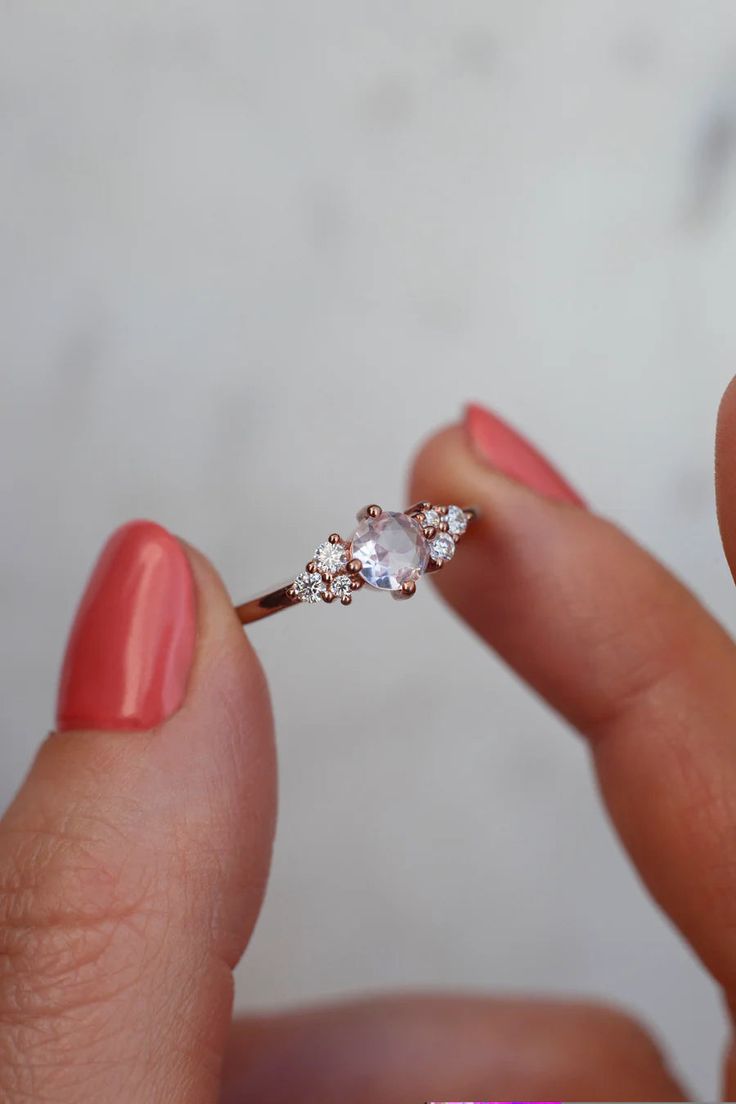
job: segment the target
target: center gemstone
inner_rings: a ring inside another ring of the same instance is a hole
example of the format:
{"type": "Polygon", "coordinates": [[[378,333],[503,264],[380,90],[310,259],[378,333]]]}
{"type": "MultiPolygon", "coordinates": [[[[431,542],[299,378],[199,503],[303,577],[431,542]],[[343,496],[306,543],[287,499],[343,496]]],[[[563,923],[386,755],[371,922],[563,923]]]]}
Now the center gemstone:
{"type": "Polygon", "coordinates": [[[376,519],[369,516],[361,521],[352,537],[351,556],[361,561],[363,566],[360,574],[367,584],[379,589],[399,590],[404,583],[417,580],[425,570],[429,559],[428,546],[419,523],[403,513],[383,511],[376,519]]]}

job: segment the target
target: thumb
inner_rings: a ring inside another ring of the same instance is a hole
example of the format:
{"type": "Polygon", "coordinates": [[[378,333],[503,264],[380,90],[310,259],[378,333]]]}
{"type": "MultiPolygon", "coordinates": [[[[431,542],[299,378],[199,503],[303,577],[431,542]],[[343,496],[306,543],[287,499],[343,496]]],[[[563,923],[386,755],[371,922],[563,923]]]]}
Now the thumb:
{"type": "Polygon", "coordinates": [[[240,627],[219,578],[205,560],[152,522],[133,522],[111,536],[92,575],[71,632],[59,693],[58,728],[43,745],[26,781],[0,825],[0,1099],[12,1102],[41,1097],[58,1101],[215,1101],[230,1019],[233,966],[242,953],[258,913],[268,869],[275,814],[275,768],[269,698],[260,667],[240,627]]]}

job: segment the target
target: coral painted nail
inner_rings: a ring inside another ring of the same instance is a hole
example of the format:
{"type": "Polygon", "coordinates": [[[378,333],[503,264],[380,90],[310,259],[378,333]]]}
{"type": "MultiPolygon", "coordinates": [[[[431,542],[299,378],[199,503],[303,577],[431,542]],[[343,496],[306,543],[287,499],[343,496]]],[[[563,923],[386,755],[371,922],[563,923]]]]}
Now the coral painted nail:
{"type": "Polygon", "coordinates": [[[475,453],[482,461],[547,498],[584,507],[584,501],[548,460],[525,438],[495,414],[478,404],[470,404],[466,407],[464,424],[468,438],[475,453]]]}
{"type": "Polygon", "coordinates": [[[195,648],[196,622],[194,583],[187,557],[180,542],[163,528],[149,521],[134,521],[117,530],[106,543],[86,587],[71,630],[60,679],[56,726],[62,730],[81,728],[145,730],[165,720],[182,705],[195,648]]]}

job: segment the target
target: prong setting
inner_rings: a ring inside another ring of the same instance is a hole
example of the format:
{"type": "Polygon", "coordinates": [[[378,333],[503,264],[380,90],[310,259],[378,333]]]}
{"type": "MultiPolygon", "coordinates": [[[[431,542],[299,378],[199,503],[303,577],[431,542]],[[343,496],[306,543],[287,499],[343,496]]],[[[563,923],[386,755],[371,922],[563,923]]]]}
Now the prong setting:
{"type": "Polygon", "coordinates": [[[356,513],[356,520],[361,521],[368,517],[378,517],[383,512],[381,507],[376,504],[370,504],[363,507],[356,513]]]}

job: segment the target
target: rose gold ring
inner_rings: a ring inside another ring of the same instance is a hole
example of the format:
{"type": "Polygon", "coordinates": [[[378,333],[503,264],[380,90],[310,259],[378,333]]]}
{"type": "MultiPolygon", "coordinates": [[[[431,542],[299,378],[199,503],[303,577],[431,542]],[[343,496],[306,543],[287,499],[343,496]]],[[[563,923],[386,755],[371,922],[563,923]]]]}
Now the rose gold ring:
{"type": "Polygon", "coordinates": [[[319,545],[303,571],[292,581],[279,588],[236,607],[236,612],[242,624],[248,624],[302,603],[310,604],[339,602],[344,606],[351,605],[353,594],[365,585],[372,589],[390,592],[395,599],[407,599],[415,594],[417,581],[422,575],[440,570],[454,555],[456,545],[477,513],[476,509],[419,502],[404,512],[385,511],[378,505],[369,505],[357,513],[358,526],[350,539],[345,541],[336,531],[319,545]]]}

